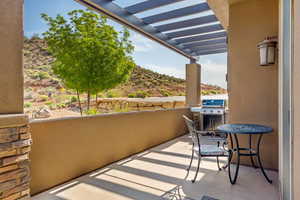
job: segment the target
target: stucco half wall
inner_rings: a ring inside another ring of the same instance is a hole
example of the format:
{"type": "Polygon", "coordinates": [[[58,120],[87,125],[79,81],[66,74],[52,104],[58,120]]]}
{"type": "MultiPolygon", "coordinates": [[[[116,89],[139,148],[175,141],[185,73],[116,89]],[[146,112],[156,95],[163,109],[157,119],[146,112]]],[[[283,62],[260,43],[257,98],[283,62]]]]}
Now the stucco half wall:
{"type": "MultiPolygon", "coordinates": [[[[266,168],[278,169],[278,64],[265,67],[259,66],[259,51],[256,45],[268,36],[278,36],[279,5],[278,0],[252,0],[250,1],[244,1],[230,5],[229,22],[229,51],[228,49],[229,59],[228,69],[229,77],[229,86],[228,84],[229,93],[230,123],[251,123],[262,124],[270,126],[274,129],[274,133],[264,136],[261,147],[262,160],[266,168]]],[[[240,143],[244,146],[248,144],[248,137],[241,137],[240,143]]],[[[242,162],[246,164],[250,164],[248,158],[243,158],[242,162]]]]}
{"type": "Polygon", "coordinates": [[[151,111],[102,115],[89,117],[61,119],[57,120],[37,121],[30,123],[33,140],[32,150],[30,155],[32,176],[31,189],[33,194],[37,193],[96,169],[134,154],[182,135],[186,132],[186,128],[182,119],[182,115],[189,115],[189,109],[188,108],[177,109],[157,111],[151,111]]]}

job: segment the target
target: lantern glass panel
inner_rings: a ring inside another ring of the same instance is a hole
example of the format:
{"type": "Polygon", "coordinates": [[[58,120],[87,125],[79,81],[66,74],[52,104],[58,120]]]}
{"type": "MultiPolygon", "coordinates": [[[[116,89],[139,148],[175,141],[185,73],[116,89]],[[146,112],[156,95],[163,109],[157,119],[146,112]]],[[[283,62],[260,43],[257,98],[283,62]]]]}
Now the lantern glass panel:
{"type": "Polygon", "coordinates": [[[266,46],[264,46],[260,48],[260,65],[267,65],[267,59],[268,54],[267,50],[268,52],[268,47],[266,46]]]}
{"type": "Polygon", "coordinates": [[[267,58],[268,64],[274,64],[275,62],[275,47],[273,46],[269,46],[268,49],[268,53],[267,58]]]}

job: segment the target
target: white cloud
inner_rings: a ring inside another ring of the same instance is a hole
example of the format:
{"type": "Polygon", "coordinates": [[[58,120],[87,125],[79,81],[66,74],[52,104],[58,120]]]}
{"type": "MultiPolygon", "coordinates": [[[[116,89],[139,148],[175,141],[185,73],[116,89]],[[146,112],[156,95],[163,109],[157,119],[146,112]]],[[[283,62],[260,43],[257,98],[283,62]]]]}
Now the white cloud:
{"type": "Polygon", "coordinates": [[[224,88],[227,88],[226,76],[227,70],[227,65],[225,64],[218,64],[214,62],[211,60],[205,60],[205,61],[201,63],[202,69],[202,82],[205,83],[216,85],[220,86],[224,88]]]}
{"type": "MultiPolygon", "coordinates": [[[[201,82],[203,83],[220,86],[224,88],[227,88],[226,78],[225,77],[227,72],[227,68],[226,64],[218,64],[214,62],[211,60],[203,60],[203,62],[200,62],[202,67],[201,68],[201,74],[202,78],[201,82]]],[[[185,79],[185,67],[166,66],[162,65],[148,64],[144,64],[143,67],[159,73],[168,75],[173,76],[179,78],[185,79]]]]}
{"type": "Polygon", "coordinates": [[[227,72],[227,68],[226,64],[220,64],[216,63],[211,60],[205,60],[205,61],[201,63],[202,68],[206,70],[209,70],[210,72],[225,73],[227,72]]]}
{"type": "Polygon", "coordinates": [[[135,48],[135,52],[147,52],[153,49],[154,48],[153,43],[154,42],[149,39],[139,34],[135,33],[130,37],[132,38],[130,38],[133,43],[133,44],[135,48]]]}
{"type": "MultiPolygon", "coordinates": [[[[164,49],[159,48],[159,45],[147,38],[141,35],[136,33],[132,33],[131,39],[135,48],[135,52],[141,53],[143,54],[136,54],[139,56],[144,55],[141,57],[139,57],[139,64],[143,67],[159,73],[168,75],[173,76],[179,78],[185,79],[185,67],[181,60],[179,61],[175,60],[178,58],[166,55],[164,49]],[[166,60],[170,60],[166,63],[165,62],[166,60]],[[148,55],[152,56],[150,59],[148,55]]],[[[227,68],[226,57],[203,56],[198,62],[202,65],[201,74],[201,82],[213,85],[217,85],[227,89],[227,85],[226,78],[227,68]]]]}

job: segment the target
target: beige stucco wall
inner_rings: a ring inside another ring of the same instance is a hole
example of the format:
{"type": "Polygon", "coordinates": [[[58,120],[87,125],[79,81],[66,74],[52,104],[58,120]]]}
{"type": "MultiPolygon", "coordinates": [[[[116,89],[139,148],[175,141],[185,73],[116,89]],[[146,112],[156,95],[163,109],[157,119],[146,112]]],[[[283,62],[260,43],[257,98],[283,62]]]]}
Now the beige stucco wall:
{"type": "MultiPolygon", "coordinates": [[[[264,136],[261,147],[263,163],[266,168],[278,169],[278,103],[278,65],[263,67],[259,66],[259,52],[256,45],[267,36],[278,36],[278,0],[252,0],[250,1],[245,1],[230,5],[229,22],[229,62],[228,66],[229,80],[229,95],[230,123],[255,123],[267,125],[273,127],[274,133],[264,136]]],[[[243,135],[241,145],[248,145],[248,139],[243,135]]],[[[242,163],[249,164],[249,158],[244,158],[242,163]]]]}
{"type": "Polygon", "coordinates": [[[220,22],[226,30],[227,30],[229,23],[229,2],[225,0],[207,0],[207,2],[219,20],[220,22]]]}
{"type": "Polygon", "coordinates": [[[248,0],[226,0],[230,3],[228,4],[232,4],[239,3],[245,1],[250,1],[248,0]]]}
{"type": "Polygon", "coordinates": [[[30,123],[33,140],[32,151],[30,155],[32,179],[31,185],[32,193],[36,193],[106,165],[169,140],[179,136],[186,132],[186,129],[182,117],[183,113],[189,115],[189,111],[186,107],[181,109],[156,111],[151,111],[103,115],[88,117],[34,122],[30,123]]]}
{"type": "Polygon", "coordinates": [[[23,82],[22,59],[23,31],[23,0],[0,0],[0,7],[1,10],[0,15],[0,114],[23,113],[23,82]]]}
{"type": "Polygon", "coordinates": [[[293,98],[294,104],[294,156],[293,154],[294,160],[294,198],[295,200],[300,199],[300,192],[299,188],[300,184],[300,161],[299,157],[300,151],[300,100],[300,58],[299,60],[300,52],[300,11],[299,13],[300,7],[300,1],[294,1],[295,5],[294,6],[294,15],[295,13],[294,22],[294,31],[295,29],[294,38],[294,43],[295,47],[294,51],[294,64],[293,73],[294,77],[293,78],[294,82],[293,84],[294,100],[293,98]]]}

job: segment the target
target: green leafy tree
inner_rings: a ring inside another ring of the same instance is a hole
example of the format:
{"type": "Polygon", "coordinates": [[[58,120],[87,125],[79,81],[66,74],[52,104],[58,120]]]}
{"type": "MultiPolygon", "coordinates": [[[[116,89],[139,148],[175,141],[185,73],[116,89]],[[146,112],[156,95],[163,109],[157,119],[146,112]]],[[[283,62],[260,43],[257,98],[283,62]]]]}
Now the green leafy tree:
{"type": "Polygon", "coordinates": [[[47,42],[49,51],[56,59],[52,67],[54,72],[63,82],[66,87],[72,89],[76,90],[81,112],[82,110],[79,95],[81,93],[87,93],[87,110],[90,110],[90,105],[91,95],[95,93],[96,97],[98,93],[115,87],[119,84],[125,82],[129,77],[135,65],[131,56],[134,48],[129,38],[130,34],[126,28],[121,32],[117,32],[112,26],[108,25],[106,17],[94,13],[90,11],[76,10],[68,13],[69,20],[58,14],[54,19],[45,14],[41,14],[42,18],[46,21],[49,26],[48,31],[43,34],[44,38],[47,42]]]}

